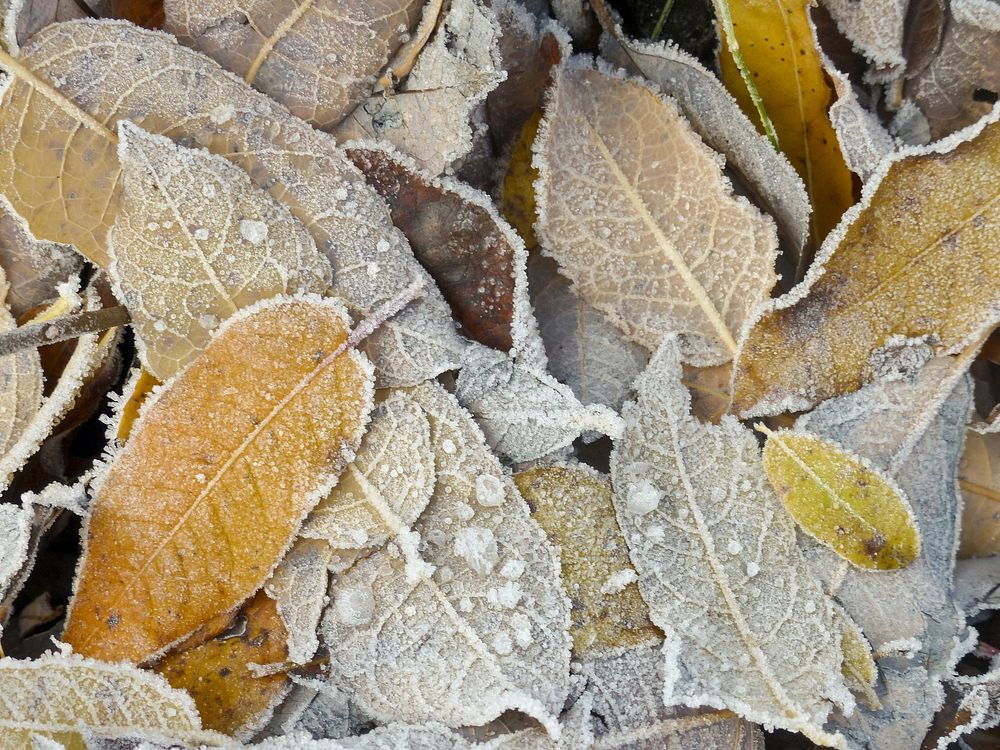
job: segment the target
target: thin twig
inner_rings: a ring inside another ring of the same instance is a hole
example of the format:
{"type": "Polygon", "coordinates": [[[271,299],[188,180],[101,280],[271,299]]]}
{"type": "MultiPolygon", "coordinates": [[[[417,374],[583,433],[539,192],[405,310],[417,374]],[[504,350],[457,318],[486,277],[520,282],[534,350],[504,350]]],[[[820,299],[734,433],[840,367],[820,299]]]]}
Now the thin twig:
{"type": "Polygon", "coordinates": [[[36,348],[58,342],[76,338],[86,334],[99,332],[129,323],[131,319],[127,309],[122,306],[112,306],[93,311],[88,311],[60,317],[46,322],[26,325],[0,335],[0,357],[26,349],[36,348]]]}

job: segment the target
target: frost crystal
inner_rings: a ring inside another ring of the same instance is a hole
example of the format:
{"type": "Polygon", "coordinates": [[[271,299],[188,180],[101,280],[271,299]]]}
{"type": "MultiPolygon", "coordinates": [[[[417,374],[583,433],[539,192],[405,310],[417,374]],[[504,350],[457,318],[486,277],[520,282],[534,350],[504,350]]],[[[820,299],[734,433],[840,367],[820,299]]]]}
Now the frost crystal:
{"type": "Polygon", "coordinates": [[[468,527],[459,530],[455,537],[454,546],[455,554],[463,558],[469,567],[481,575],[489,575],[500,558],[493,532],[489,529],[480,527],[468,527]]]}

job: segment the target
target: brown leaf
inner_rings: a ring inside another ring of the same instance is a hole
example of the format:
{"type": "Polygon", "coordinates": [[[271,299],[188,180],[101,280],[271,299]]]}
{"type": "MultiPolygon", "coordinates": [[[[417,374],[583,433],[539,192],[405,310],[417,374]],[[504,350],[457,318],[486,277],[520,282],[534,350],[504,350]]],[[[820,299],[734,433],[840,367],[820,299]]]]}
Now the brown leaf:
{"type": "Polygon", "coordinates": [[[74,0],[0,0],[0,48],[5,48],[12,53],[16,53],[20,45],[38,31],[53,23],[88,17],[84,7],[74,0]]]}
{"type": "Polygon", "coordinates": [[[357,448],[372,400],[370,367],[359,353],[343,350],[347,334],[346,316],[337,302],[280,298],[229,318],[203,354],[149,404],[96,494],[85,527],[85,548],[63,638],[83,655],[140,662],[152,658],[208,620],[234,607],[263,584],[289,543],[304,516],[334,482],[350,453],[357,448]]]}
{"type": "Polygon", "coordinates": [[[1000,553],[1000,433],[982,434],[969,430],[966,434],[966,439],[959,470],[959,482],[964,500],[962,513],[961,542],[958,556],[963,558],[987,556],[1000,553]]]}
{"type": "Polygon", "coordinates": [[[139,26],[150,29],[160,29],[164,23],[164,0],[111,0],[111,13],[114,18],[125,19],[139,26]]]}

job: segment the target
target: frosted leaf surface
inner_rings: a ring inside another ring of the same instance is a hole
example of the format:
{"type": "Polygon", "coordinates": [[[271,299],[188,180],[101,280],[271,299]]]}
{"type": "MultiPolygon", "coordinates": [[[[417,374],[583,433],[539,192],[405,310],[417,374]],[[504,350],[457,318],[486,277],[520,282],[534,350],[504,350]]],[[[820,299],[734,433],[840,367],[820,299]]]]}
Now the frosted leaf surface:
{"type": "Polygon", "coordinates": [[[873,689],[878,677],[877,667],[874,661],[871,645],[857,624],[839,605],[834,605],[834,622],[839,631],[843,657],[842,670],[847,686],[874,711],[881,707],[878,698],[873,689]]]}
{"type": "Polygon", "coordinates": [[[0,109],[0,144],[22,143],[37,146],[31,175],[23,170],[13,147],[0,149],[0,188],[40,239],[70,242],[97,265],[108,265],[105,238],[119,208],[121,175],[114,130],[119,119],[128,119],[144,129],[227,157],[302,222],[334,268],[334,290],[356,315],[366,314],[416,280],[425,281],[424,295],[375,332],[364,346],[376,366],[379,386],[412,385],[460,364],[462,347],[443,299],[409,250],[405,238],[392,225],[384,202],[366,185],[363,176],[336,147],[333,137],[312,128],[199,53],[178,45],[172,37],[119,22],[75,21],[49,27],[35,36],[18,62],[25,67],[5,91],[0,109]],[[36,93],[37,78],[58,89],[53,101],[36,93]],[[45,144],[35,144],[39,133],[47,133],[45,144]]]}
{"type": "Polygon", "coordinates": [[[323,130],[330,130],[371,93],[373,82],[417,24],[423,0],[355,0],[351,2],[332,0],[285,0],[261,2],[230,0],[166,0],[164,28],[185,44],[203,52],[265,94],[287,106],[292,113],[323,130]]]}
{"type": "Polygon", "coordinates": [[[8,285],[6,303],[16,320],[40,305],[53,301],[58,295],[56,287],[81,270],[84,261],[70,246],[36,240],[21,217],[17,215],[5,197],[0,196],[0,265],[5,273],[8,285]]]}
{"type": "MultiPolygon", "coordinates": [[[[38,349],[24,349],[0,358],[0,380],[3,384],[3,389],[0,393],[0,456],[12,449],[25,434],[39,410],[42,401],[43,373],[38,349]]],[[[0,269],[0,333],[12,331],[17,328],[16,321],[2,301],[8,287],[4,273],[0,269]]]]}
{"type": "Polygon", "coordinates": [[[853,569],[839,571],[834,553],[807,543],[805,553],[810,565],[870,641],[876,656],[884,647],[902,639],[916,639],[920,646],[913,661],[896,658],[878,659],[886,687],[877,691],[884,710],[874,713],[860,705],[844,730],[860,743],[887,732],[911,740],[894,746],[918,745],[943,697],[940,680],[952,672],[958,640],[962,635],[963,619],[952,600],[952,577],[958,530],[958,499],[955,475],[971,403],[970,385],[964,377],[954,386],[953,363],[947,358],[932,360],[914,380],[901,379],[878,381],[854,393],[825,402],[798,421],[796,425],[851,449],[885,471],[896,464],[895,479],[910,499],[923,538],[919,557],[905,569],[872,574],[853,569]],[[901,449],[908,451],[900,462],[901,449]]]}
{"type": "Polygon", "coordinates": [[[357,454],[329,495],[320,501],[305,522],[301,534],[314,539],[323,539],[333,548],[350,549],[377,548],[412,524],[429,502],[435,486],[435,461],[428,420],[421,408],[406,391],[395,391],[376,408],[357,454]]]}
{"type": "Polygon", "coordinates": [[[518,709],[552,728],[568,692],[569,604],[561,588],[558,558],[514,486],[488,448],[474,421],[442,387],[428,383],[409,392],[428,418],[437,469],[434,496],[412,529],[421,541],[408,552],[393,542],[358,562],[334,583],[330,593],[335,602],[346,595],[371,600],[370,616],[353,607],[342,617],[334,605],[324,617],[321,634],[329,652],[334,679],[353,690],[361,708],[381,722],[437,720],[450,726],[486,723],[508,709],[518,709]],[[477,484],[486,476],[502,486],[503,498],[499,505],[477,503],[477,484]],[[520,570],[516,579],[503,576],[503,570],[520,570]],[[413,554],[423,566],[414,566],[413,554]]]}
{"type": "Polygon", "coordinates": [[[385,141],[413,158],[424,169],[432,175],[441,174],[452,162],[468,153],[472,146],[473,131],[470,122],[471,114],[493,88],[505,77],[498,54],[499,28],[491,10],[477,0],[452,0],[449,10],[434,35],[421,52],[408,76],[391,96],[378,94],[361,103],[335,131],[338,141],[367,138],[385,141]]]}
{"type": "Polygon", "coordinates": [[[767,137],[760,133],[719,79],[696,59],[676,46],[663,42],[653,44],[627,39],[621,28],[598,4],[598,17],[604,21],[606,33],[601,40],[602,54],[610,61],[650,80],[675,101],[693,130],[712,148],[725,156],[727,168],[735,169],[776,221],[780,232],[787,238],[797,255],[801,253],[809,233],[809,199],[802,181],[787,158],[773,147],[767,137]]]}
{"type": "Polygon", "coordinates": [[[122,200],[109,240],[110,270],[118,297],[128,306],[144,355],[144,364],[160,381],[169,379],[203,350],[217,326],[239,309],[280,294],[325,293],[331,281],[330,263],[320,254],[305,227],[285,208],[252,184],[247,174],[224,158],[199,149],[186,149],[123,120],[119,125],[119,157],[123,173],[122,200]]]}
{"type": "Polygon", "coordinates": [[[549,372],[559,381],[568,385],[583,405],[601,404],[617,410],[625,400],[634,381],[644,368],[649,356],[644,348],[632,342],[596,309],[572,291],[569,281],[559,274],[556,262],[535,253],[528,260],[528,274],[532,304],[546,352],[549,372]]]}
{"type": "Polygon", "coordinates": [[[880,163],[896,149],[898,143],[882,125],[876,116],[862,105],[849,78],[835,68],[832,62],[824,54],[821,58],[826,72],[832,82],[837,98],[829,107],[829,118],[837,137],[845,164],[865,182],[875,174],[880,163]]]}
{"type": "Polygon", "coordinates": [[[326,602],[329,574],[328,567],[333,551],[324,541],[305,538],[297,540],[272,573],[264,588],[268,595],[275,600],[278,612],[287,632],[288,660],[298,664],[304,664],[314,655],[319,646],[317,630],[326,602]]]}
{"type": "MultiPolygon", "coordinates": [[[[32,531],[35,514],[30,506],[24,508],[11,504],[2,504],[0,508],[0,603],[8,598],[12,584],[16,584],[21,575],[22,570],[28,561],[29,547],[32,541],[32,531]]],[[[0,627],[3,623],[3,617],[0,613],[0,627]]]]}
{"type": "Polygon", "coordinates": [[[954,573],[954,599],[969,618],[981,611],[1000,609],[1000,589],[996,586],[1000,578],[1000,554],[989,557],[957,561],[954,573]]]}
{"type": "Polygon", "coordinates": [[[19,50],[19,46],[39,30],[52,23],[87,17],[87,11],[73,0],[0,0],[0,46],[15,55],[19,50]]]}
{"type": "Polygon", "coordinates": [[[963,735],[979,729],[986,729],[1000,724],[1000,669],[995,666],[987,673],[974,677],[958,677],[951,685],[960,691],[961,696],[956,714],[964,719],[954,730],[945,737],[941,738],[936,746],[936,750],[946,750],[963,735]]]}
{"type": "Polygon", "coordinates": [[[832,17],[841,33],[849,39],[855,49],[866,57],[873,66],[872,73],[880,79],[894,78],[901,74],[906,64],[903,53],[904,29],[909,4],[907,0],[868,0],[862,3],[857,3],[850,0],[823,0],[822,4],[832,17]]]}
{"type": "Polygon", "coordinates": [[[500,454],[514,461],[533,460],[571,444],[575,438],[590,430],[615,438],[621,433],[621,420],[615,412],[600,404],[583,405],[568,387],[558,382],[544,371],[519,364],[500,352],[479,346],[471,349],[456,383],[456,395],[460,403],[475,416],[491,447],[500,454]]]}
{"type": "Polygon", "coordinates": [[[689,414],[690,398],[681,382],[681,352],[676,340],[668,337],[637,384],[638,401],[624,407],[626,430],[611,456],[615,508],[653,621],[664,630],[665,685],[664,698],[667,705],[708,706],[733,710],[750,720],[801,732],[818,743],[844,748],[843,738],[821,729],[831,700],[851,702],[840,677],[841,649],[832,621],[831,604],[808,571],[796,544],[794,525],[768,485],[754,436],[734,419],[725,416],[719,425],[703,424],[689,414]],[[630,497],[648,484],[663,494],[655,509],[637,513],[630,497]]]}
{"type": "Polygon", "coordinates": [[[61,656],[49,654],[32,661],[5,658],[0,661],[0,693],[4,696],[0,704],[0,746],[13,749],[31,746],[30,735],[35,734],[57,741],[68,750],[83,750],[87,747],[85,735],[107,738],[141,737],[164,742],[176,741],[222,747],[228,738],[213,732],[203,731],[195,706],[187,693],[172,688],[160,677],[122,663],[110,664],[73,656],[61,656]]]}
{"type": "Polygon", "coordinates": [[[700,364],[722,363],[735,353],[735,342],[754,304],[767,298],[777,278],[773,271],[777,241],[774,224],[744,199],[735,197],[721,171],[721,158],[702,143],[670,100],[664,99],[641,83],[589,68],[582,58],[574,58],[559,69],[534,149],[537,169],[538,232],[544,252],[555,259],[578,293],[635,341],[653,350],[670,331],[690,335],[684,356],[700,364]]]}

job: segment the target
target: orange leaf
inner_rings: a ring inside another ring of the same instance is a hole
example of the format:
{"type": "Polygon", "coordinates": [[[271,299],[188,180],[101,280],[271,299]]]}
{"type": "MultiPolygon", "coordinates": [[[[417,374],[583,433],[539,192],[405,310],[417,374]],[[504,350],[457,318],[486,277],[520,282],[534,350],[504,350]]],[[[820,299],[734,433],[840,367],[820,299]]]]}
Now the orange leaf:
{"type": "Polygon", "coordinates": [[[347,317],[339,303],[315,298],[279,298],[238,313],[222,327],[208,347],[147,407],[97,493],[85,529],[85,548],[63,638],[80,654],[108,660],[147,661],[192,632],[204,622],[236,606],[263,584],[312,506],[327,493],[344,466],[345,456],[357,449],[372,401],[372,369],[361,353],[346,351],[347,317]]]}

